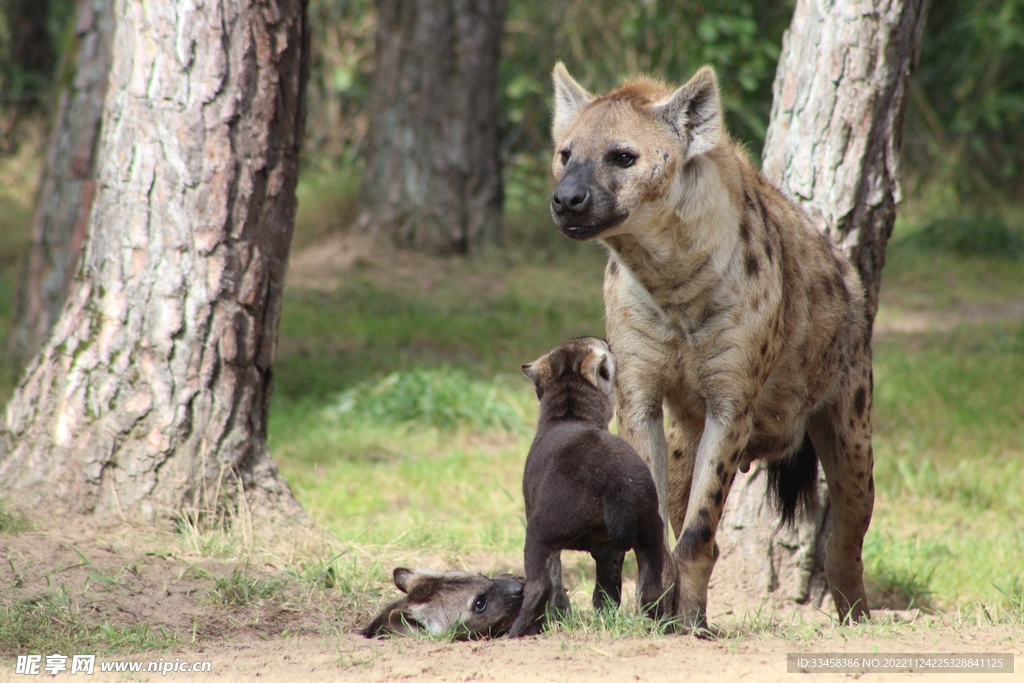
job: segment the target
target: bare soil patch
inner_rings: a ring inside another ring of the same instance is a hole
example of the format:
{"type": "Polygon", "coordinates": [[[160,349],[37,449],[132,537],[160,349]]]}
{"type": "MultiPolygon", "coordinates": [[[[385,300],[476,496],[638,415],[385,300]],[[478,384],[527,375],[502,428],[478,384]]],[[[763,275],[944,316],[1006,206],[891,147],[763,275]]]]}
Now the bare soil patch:
{"type": "MultiPolygon", "coordinates": [[[[88,623],[121,626],[149,625],[150,632],[165,631],[185,643],[200,644],[219,639],[266,639],[294,633],[314,632],[348,605],[324,592],[313,592],[269,561],[217,560],[189,548],[187,539],[175,533],[118,522],[99,523],[86,518],[69,518],[54,521],[14,536],[0,537],[0,604],[37,603],[64,594],[70,598],[72,612],[88,623]]],[[[6,649],[0,642],[0,653],[6,649]]]]}
{"type": "MultiPolygon", "coordinates": [[[[65,521],[2,539],[0,546],[0,601],[38,600],[55,591],[67,590],[82,618],[90,622],[123,625],[148,624],[180,635],[172,650],[99,655],[96,662],[113,661],[210,661],[211,674],[168,673],[167,680],[302,681],[545,681],[714,680],[775,681],[786,676],[786,652],[909,652],[926,653],[989,652],[1014,653],[1018,663],[1024,662],[1024,626],[1000,625],[966,627],[949,617],[927,617],[914,613],[875,613],[882,626],[875,633],[828,626],[829,615],[811,608],[766,600],[737,580],[726,559],[716,570],[711,589],[712,623],[730,634],[714,642],[686,636],[614,639],[561,633],[516,641],[453,643],[411,639],[368,640],[355,633],[377,604],[353,604],[332,591],[315,590],[289,579],[278,562],[243,563],[213,559],[188,549],[179,535],[118,522],[95,528],[81,521],[65,521]],[[281,582],[274,595],[245,606],[223,605],[210,597],[217,580],[236,574],[281,582]],[[782,624],[783,628],[758,627],[762,624],[782,624]],[[784,624],[802,624],[795,632],[784,624]]],[[[13,651],[0,642],[0,680],[28,680],[15,674],[13,651]]],[[[94,680],[161,680],[160,674],[102,674],[97,670],[94,680]]],[[[903,680],[908,674],[869,674],[872,681],[903,680]]]]}

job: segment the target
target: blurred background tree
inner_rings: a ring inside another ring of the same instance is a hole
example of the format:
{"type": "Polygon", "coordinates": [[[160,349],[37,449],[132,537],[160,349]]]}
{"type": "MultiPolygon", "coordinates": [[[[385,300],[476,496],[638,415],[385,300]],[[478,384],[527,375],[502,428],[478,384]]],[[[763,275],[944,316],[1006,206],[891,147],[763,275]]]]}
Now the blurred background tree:
{"type": "Polygon", "coordinates": [[[444,254],[466,254],[503,242],[503,203],[500,152],[500,111],[498,71],[507,0],[378,0],[373,82],[367,106],[366,154],[359,200],[359,230],[370,235],[388,237],[396,246],[444,254]]]}

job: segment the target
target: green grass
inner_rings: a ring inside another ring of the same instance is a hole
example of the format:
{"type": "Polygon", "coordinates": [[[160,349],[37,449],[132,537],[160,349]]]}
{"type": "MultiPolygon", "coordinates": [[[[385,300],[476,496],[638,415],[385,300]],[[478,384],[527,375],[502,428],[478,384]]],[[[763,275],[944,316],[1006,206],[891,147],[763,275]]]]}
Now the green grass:
{"type": "MultiPolygon", "coordinates": [[[[948,610],[975,601],[1014,609],[1013,599],[1003,593],[1021,579],[1024,560],[1024,461],[1024,321],[959,326],[949,332],[933,332],[882,341],[875,347],[875,438],[877,503],[865,553],[868,574],[906,596],[908,603],[948,610]]],[[[960,264],[983,270],[986,259],[960,264]]],[[[1024,278],[1017,272],[1013,278],[1020,293],[1024,278]]]]}
{"type": "Polygon", "coordinates": [[[17,534],[30,529],[32,525],[24,516],[7,510],[4,501],[0,499],[0,536],[17,534]]]}
{"type": "Polygon", "coordinates": [[[26,653],[57,653],[89,652],[98,654],[117,653],[121,654],[151,650],[165,650],[181,646],[185,641],[182,635],[162,629],[150,629],[146,623],[130,626],[96,623],[87,616],[80,613],[73,598],[63,588],[57,592],[44,595],[29,601],[0,604],[0,642],[5,656],[26,653]]]}
{"type": "Polygon", "coordinates": [[[250,576],[247,567],[241,571],[236,568],[229,575],[214,579],[214,584],[207,592],[206,597],[213,604],[225,609],[243,609],[259,607],[269,602],[278,602],[284,599],[283,591],[285,583],[275,577],[256,577],[250,576]]]}
{"type": "Polygon", "coordinates": [[[333,403],[323,412],[322,417],[349,428],[367,423],[389,424],[401,429],[432,427],[442,430],[465,428],[477,431],[492,429],[515,431],[523,428],[522,411],[516,397],[502,380],[482,381],[470,378],[465,371],[442,367],[394,372],[379,380],[365,381],[339,394],[333,403]]]}
{"type": "Polygon", "coordinates": [[[572,605],[568,613],[549,619],[543,631],[548,634],[564,634],[579,638],[604,640],[637,637],[663,637],[670,628],[669,618],[655,619],[647,618],[635,610],[607,608],[596,610],[590,607],[588,599],[586,608],[581,608],[576,604],[572,605]]]}

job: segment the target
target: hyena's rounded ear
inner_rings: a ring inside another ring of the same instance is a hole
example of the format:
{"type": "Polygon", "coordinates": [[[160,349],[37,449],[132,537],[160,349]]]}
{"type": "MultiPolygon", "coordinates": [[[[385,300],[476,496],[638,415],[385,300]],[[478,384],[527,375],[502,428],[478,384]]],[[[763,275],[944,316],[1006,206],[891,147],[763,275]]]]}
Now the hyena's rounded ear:
{"type": "Polygon", "coordinates": [[[707,152],[717,144],[722,136],[723,128],[720,96],[715,73],[711,67],[704,66],[686,84],[681,87],[667,100],[654,105],[653,112],[670,124],[686,143],[685,159],[689,160],[707,152]]]}
{"type": "Polygon", "coordinates": [[[572,78],[562,62],[558,62],[554,67],[552,75],[554,90],[554,109],[552,129],[552,137],[556,142],[562,140],[581,113],[595,98],[572,78]]]}
{"type": "Polygon", "coordinates": [[[410,589],[412,581],[415,576],[415,572],[414,571],[404,567],[398,567],[393,570],[393,580],[396,587],[404,593],[408,593],[410,589]]]}

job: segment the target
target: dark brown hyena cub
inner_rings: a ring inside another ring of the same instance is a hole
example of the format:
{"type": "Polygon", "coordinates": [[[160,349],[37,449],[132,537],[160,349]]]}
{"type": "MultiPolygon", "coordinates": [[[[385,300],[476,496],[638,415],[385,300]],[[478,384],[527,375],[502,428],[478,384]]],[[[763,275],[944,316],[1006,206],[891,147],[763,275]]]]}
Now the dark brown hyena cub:
{"type": "Polygon", "coordinates": [[[360,633],[369,638],[390,635],[412,635],[424,633],[436,636],[452,631],[457,638],[494,637],[505,634],[519,613],[522,602],[524,583],[520,577],[503,574],[490,579],[483,575],[454,570],[440,572],[399,567],[393,571],[394,583],[406,596],[390,604],[360,633]]]}
{"type": "Polygon", "coordinates": [[[625,441],[607,430],[614,411],[615,361],[606,342],[595,338],[576,338],[566,342],[521,370],[533,381],[540,404],[538,431],[526,461],[523,483],[527,523],[525,557],[526,584],[522,610],[509,632],[510,638],[539,633],[547,604],[563,609],[569,606],[561,581],[560,553],[563,549],[589,551],[597,565],[593,605],[599,609],[609,602],[620,605],[622,565],[626,551],[635,550],[638,566],[638,602],[647,613],[660,616],[659,602],[663,594],[662,573],[665,555],[663,523],[659,515],[657,494],[649,468],[625,441]]]}

